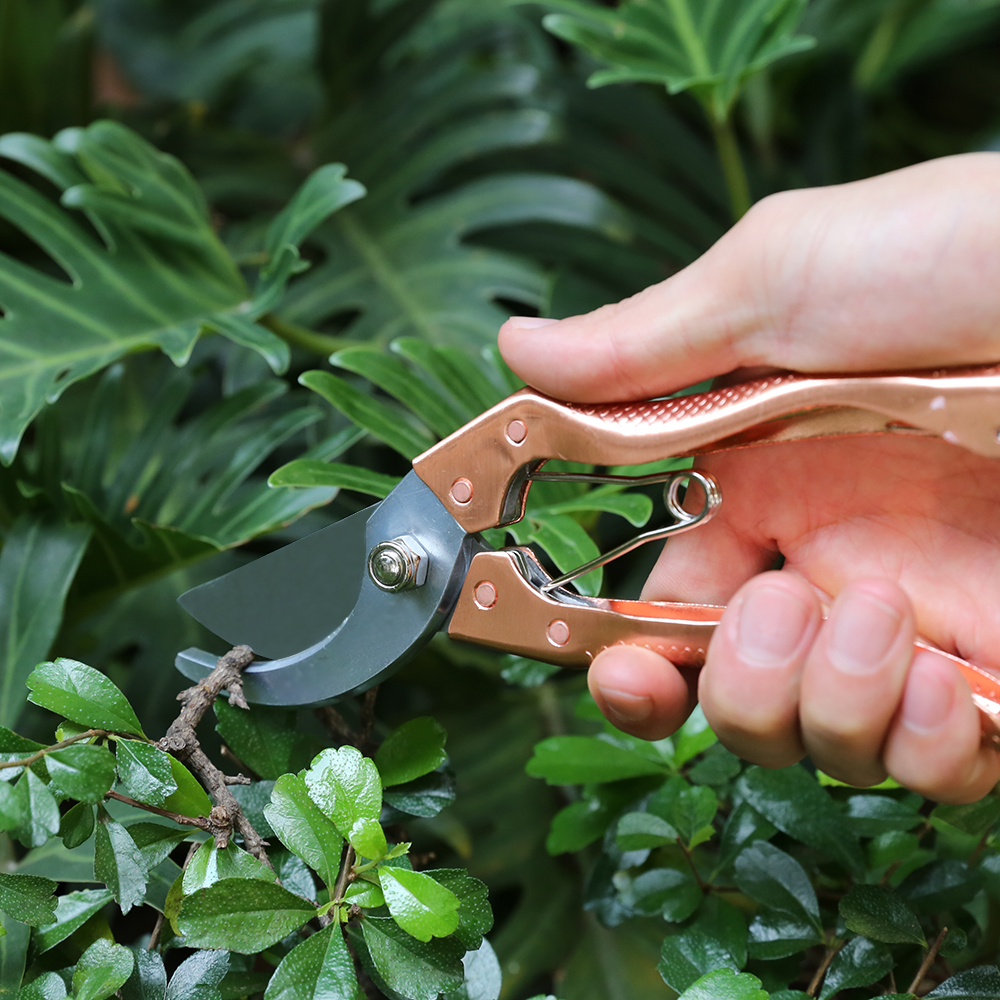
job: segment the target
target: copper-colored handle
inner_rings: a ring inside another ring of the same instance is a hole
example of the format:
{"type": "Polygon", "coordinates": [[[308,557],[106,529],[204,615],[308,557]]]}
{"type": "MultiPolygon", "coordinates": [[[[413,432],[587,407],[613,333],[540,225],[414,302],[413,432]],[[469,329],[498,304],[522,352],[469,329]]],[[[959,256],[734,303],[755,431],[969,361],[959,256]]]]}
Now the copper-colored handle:
{"type": "MultiPolygon", "coordinates": [[[[588,667],[596,654],[612,645],[627,644],[648,647],[680,667],[700,667],[704,662],[708,644],[725,608],[720,606],[661,602],[622,601],[574,596],[571,604],[539,591],[537,583],[528,580],[519,566],[535,558],[529,549],[482,552],[474,556],[448,628],[448,636],[565,667],[588,667]]],[[[935,648],[957,666],[972,691],[974,701],[982,714],[985,733],[1000,740],[1000,680],[985,670],[935,648]]],[[[917,647],[935,649],[921,640],[917,647]]]]}
{"type": "Polygon", "coordinates": [[[472,532],[519,519],[528,485],[525,470],[542,461],[555,458],[597,465],[638,464],[672,456],[689,455],[747,445],[853,433],[915,432],[935,435],[985,456],[1000,457],[1000,367],[895,375],[818,377],[779,375],[691,396],[640,403],[578,405],[561,403],[527,389],[513,395],[414,460],[414,470],[466,530],[472,532]]]}

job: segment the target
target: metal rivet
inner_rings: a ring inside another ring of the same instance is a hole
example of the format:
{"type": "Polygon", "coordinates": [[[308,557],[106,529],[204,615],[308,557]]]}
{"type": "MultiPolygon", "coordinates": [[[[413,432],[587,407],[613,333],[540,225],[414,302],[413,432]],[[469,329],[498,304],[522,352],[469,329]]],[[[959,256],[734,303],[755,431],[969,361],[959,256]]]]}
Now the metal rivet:
{"type": "Polygon", "coordinates": [[[507,438],[511,443],[516,445],[520,444],[525,440],[527,433],[527,429],[525,423],[519,419],[515,419],[508,424],[505,433],[507,438]]]}
{"type": "Polygon", "coordinates": [[[551,644],[558,647],[564,646],[568,643],[570,636],[570,629],[567,623],[560,619],[556,619],[549,624],[546,631],[546,637],[551,644]]]}
{"type": "Polygon", "coordinates": [[[451,487],[450,494],[452,500],[459,504],[464,505],[469,503],[473,496],[473,487],[471,482],[467,478],[461,477],[454,481],[451,487]]]}
{"type": "Polygon", "coordinates": [[[497,598],[497,592],[495,587],[490,581],[482,581],[475,586],[474,593],[474,599],[477,606],[483,610],[489,610],[495,605],[497,598]]]}
{"type": "Polygon", "coordinates": [[[377,587],[388,592],[396,592],[421,586],[426,580],[429,561],[427,554],[417,541],[410,536],[404,536],[378,543],[371,550],[368,557],[368,574],[377,587]]]}

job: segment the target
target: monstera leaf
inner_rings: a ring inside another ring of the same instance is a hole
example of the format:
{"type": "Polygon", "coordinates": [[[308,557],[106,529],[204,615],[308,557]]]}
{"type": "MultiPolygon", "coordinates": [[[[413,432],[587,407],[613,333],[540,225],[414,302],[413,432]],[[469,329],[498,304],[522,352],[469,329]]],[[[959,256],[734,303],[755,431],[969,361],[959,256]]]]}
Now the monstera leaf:
{"type": "MultiPolygon", "coordinates": [[[[277,372],[288,365],[288,345],[255,320],[259,313],[234,262],[211,228],[203,196],[184,167],[126,128],[113,122],[98,122],[85,129],[66,129],[49,142],[23,133],[0,137],[0,155],[34,171],[61,191],[61,205],[8,172],[0,172],[0,214],[45,252],[37,268],[0,253],[0,460],[9,465],[25,428],[46,402],[54,401],[68,386],[136,349],[159,347],[178,364],[185,363],[202,329],[212,329],[261,353],[277,372]]],[[[310,184],[339,190],[341,196],[324,199],[328,210],[364,192],[357,183],[344,180],[342,168],[329,168],[310,184]]],[[[301,239],[302,227],[284,226],[301,239]]]]}

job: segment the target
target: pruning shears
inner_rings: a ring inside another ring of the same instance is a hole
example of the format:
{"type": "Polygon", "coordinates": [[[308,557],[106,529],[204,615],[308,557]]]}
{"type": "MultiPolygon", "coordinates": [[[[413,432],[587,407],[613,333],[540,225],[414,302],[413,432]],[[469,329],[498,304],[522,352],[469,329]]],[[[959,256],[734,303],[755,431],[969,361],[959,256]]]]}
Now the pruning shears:
{"type": "MultiPolygon", "coordinates": [[[[1000,459],[1000,365],[996,367],[858,376],[776,375],[694,395],[620,404],[568,404],[527,389],[516,392],[413,460],[413,469],[383,501],[184,594],[179,601],[193,616],[229,643],[250,645],[258,658],[244,673],[244,692],[249,701],[271,705],[319,705],[378,684],[444,628],[450,637],[566,667],[587,667],[597,653],[613,644],[639,644],[655,650],[680,667],[699,667],[723,606],[585,597],[569,587],[571,580],[647,541],[694,529],[712,518],[723,499],[718,482],[697,468],[639,477],[544,472],[545,461],[559,459],[595,466],[642,464],[677,455],[691,456],[749,446],[844,435],[882,434],[936,437],[984,456],[1000,459]],[[560,577],[552,578],[529,547],[490,548],[478,532],[520,521],[531,482],[543,479],[632,484],[662,483],[671,521],[560,577]],[[703,496],[699,510],[689,510],[695,491],[703,496]]],[[[1000,733],[1000,680],[981,668],[945,653],[968,681],[988,734],[1000,733]]],[[[175,664],[186,677],[200,681],[215,664],[214,656],[193,647],[179,654],[175,664]]]]}

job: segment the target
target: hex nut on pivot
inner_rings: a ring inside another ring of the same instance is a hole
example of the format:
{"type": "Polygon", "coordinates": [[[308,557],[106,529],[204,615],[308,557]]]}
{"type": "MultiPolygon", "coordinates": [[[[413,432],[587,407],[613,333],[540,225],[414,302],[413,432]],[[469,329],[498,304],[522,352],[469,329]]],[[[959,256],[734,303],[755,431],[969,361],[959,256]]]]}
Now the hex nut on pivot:
{"type": "Polygon", "coordinates": [[[429,562],[429,557],[420,544],[412,536],[406,535],[376,544],[371,550],[368,557],[368,572],[371,579],[376,586],[387,592],[397,592],[422,586],[426,581],[429,562]]]}

